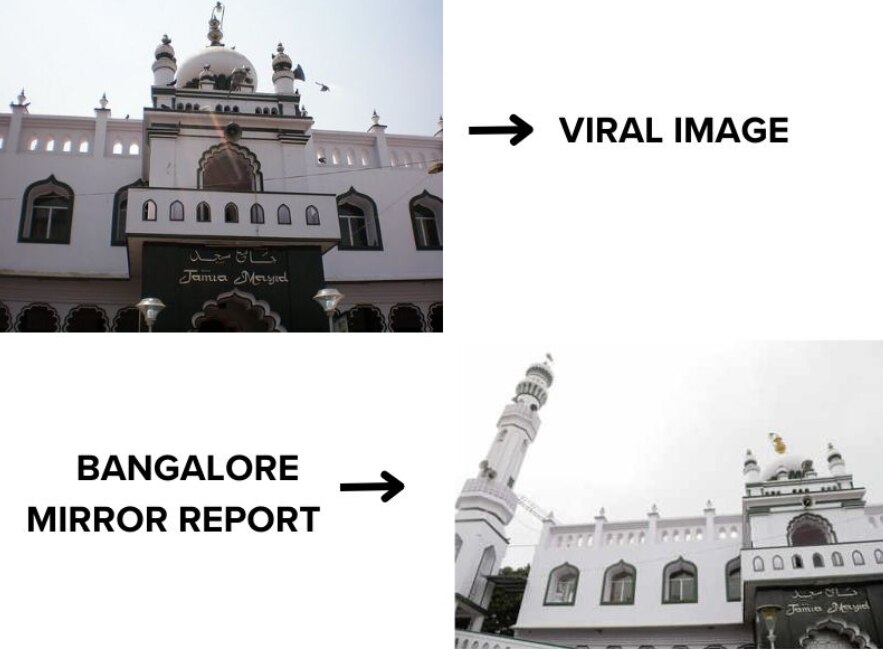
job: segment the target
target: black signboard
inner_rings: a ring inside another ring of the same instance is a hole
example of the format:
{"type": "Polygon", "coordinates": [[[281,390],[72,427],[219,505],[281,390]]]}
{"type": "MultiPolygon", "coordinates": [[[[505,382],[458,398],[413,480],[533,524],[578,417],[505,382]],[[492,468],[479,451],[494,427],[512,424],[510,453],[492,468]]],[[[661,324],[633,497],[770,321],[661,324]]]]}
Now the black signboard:
{"type": "MultiPolygon", "coordinates": [[[[781,607],[775,629],[777,647],[797,647],[804,636],[828,619],[836,622],[823,628],[837,631],[837,622],[842,622],[867,635],[873,642],[878,643],[878,631],[883,613],[883,584],[873,584],[802,585],[790,588],[764,589],[757,591],[757,607],[773,604],[781,607]]],[[[763,624],[758,622],[759,647],[768,647],[767,632],[763,624]]]]}
{"type": "Polygon", "coordinates": [[[277,315],[281,325],[286,331],[327,331],[326,315],[312,297],[324,284],[324,272],[320,247],[230,247],[174,244],[145,243],[143,248],[142,279],[142,296],[160,298],[166,305],[155,324],[154,331],[189,331],[195,328],[208,331],[266,331],[277,315]]]}

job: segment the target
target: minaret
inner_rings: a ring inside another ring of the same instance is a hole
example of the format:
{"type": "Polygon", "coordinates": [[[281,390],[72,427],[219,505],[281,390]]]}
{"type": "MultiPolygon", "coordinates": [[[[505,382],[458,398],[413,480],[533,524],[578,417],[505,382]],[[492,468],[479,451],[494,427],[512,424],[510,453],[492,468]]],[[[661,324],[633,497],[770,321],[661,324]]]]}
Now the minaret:
{"type": "Polygon", "coordinates": [[[838,477],[846,475],[845,462],[844,462],[840,453],[830,442],[826,453],[829,466],[830,475],[838,477]]]}
{"type": "Polygon", "coordinates": [[[177,66],[174,49],[171,45],[171,40],[168,35],[164,35],[161,44],[155,49],[155,61],[152,67],[154,75],[154,86],[170,86],[174,81],[177,70],[177,66]]]}
{"type": "Polygon", "coordinates": [[[468,619],[469,629],[480,630],[486,608],[490,601],[493,586],[486,578],[497,574],[508,545],[505,529],[515,514],[519,499],[513,490],[529,445],[535,440],[540,423],[538,412],[547,401],[547,392],[553,381],[550,356],[547,361],[531,365],[517,386],[512,402],[505,407],[497,425],[497,432],[485,459],[480,463],[477,477],[466,481],[456,504],[457,510],[455,528],[457,618],[468,619]]]}

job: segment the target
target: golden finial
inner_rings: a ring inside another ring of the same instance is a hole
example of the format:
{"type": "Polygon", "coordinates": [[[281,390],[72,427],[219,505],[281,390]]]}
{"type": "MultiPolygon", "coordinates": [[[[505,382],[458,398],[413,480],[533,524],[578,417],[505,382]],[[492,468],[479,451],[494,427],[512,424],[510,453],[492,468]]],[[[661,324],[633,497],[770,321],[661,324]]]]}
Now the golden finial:
{"type": "Polygon", "coordinates": [[[786,450],[786,446],[781,436],[777,434],[773,433],[769,433],[769,436],[772,443],[777,454],[784,454],[786,450]]]}

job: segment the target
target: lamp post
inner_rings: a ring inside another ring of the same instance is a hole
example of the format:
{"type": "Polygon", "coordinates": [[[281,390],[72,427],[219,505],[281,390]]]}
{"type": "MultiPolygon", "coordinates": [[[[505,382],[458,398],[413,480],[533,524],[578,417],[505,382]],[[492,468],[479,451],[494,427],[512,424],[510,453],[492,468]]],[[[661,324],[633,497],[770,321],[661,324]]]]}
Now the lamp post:
{"type": "Polygon", "coordinates": [[[143,298],[136,306],[143,317],[148,327],[148,332],[152,332],[156,320],[159,314],[166,306],[159,298],[143,298]]]}
{"type": "Polygon", "coordinates": [[[313,298],[321,307],[328,317],[329,323],[329,332],[334,332],[334,312],[339,302],[343,299],[344,295],[335,289],[326,287],[317,292],[313,298]]]}
{"type": "Polygon", "coordinates": [[[781,606],[775,605],[766,605],[757,608],[757,610],[766,627],[768,634],[768,638],[770,645],[770,649],[775,649],[774,641],[776,637],[774,631],[778,615],[781,609],[781,606]]]}

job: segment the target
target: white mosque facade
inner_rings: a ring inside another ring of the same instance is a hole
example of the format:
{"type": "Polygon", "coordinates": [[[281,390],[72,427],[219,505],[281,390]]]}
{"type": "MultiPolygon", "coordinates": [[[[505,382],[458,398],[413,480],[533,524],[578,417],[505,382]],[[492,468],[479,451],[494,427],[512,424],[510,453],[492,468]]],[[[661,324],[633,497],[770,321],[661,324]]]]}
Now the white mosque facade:
{"type": "Polygon", "coordinates": [[[222,23],[214,13],[209,26],[209,44],[179,63],[172,42],[165,36],[154,52],[152,98],[141,119],[116,119],[103,97],[93,117],[38,115],[23,91],[0,121],[0,331],[131,331],[142,326],[134,305],[147,296],[160,299],[167,305],[154,325],[157,331],[327,331],[326,315],[312,297],[321,287],[333,287],[345,295],[337,309],[337,328],[353,331],[442,331],[442,128],[433,136],[390,135],[377,114],[366,116],[366,132],[316,130],[299,87],[305,75],[281,46],[273,44],[272,64],[259,69],[245,55],[223,45],[222,23]],[[272,75],[273,92],[257,92],[258,75],[272,75]]]}
{"type": "Polygon", "coordinates": [[[831,445],[824,451],[822,471],[811,459],[788,453],[781,439],[776,437],[776,459],[763,468],[749,450],[744,459],[742,512],[720,515],[709,502],[699,516],[664,519],[654,506],[644,520],[609,521],[602,510],[592,521],[564,525],[547,516],[531,563],[513,639],[480,633],[507,544],[504,531],[520,501],[513,490],[527,448],[536,438],[540,422],[538,416],[552,382],[552,370],[547,363],[531,366],[517,388],[515,399],[503,412],[494,441],[477,477],[466,482],[456,505],[456,647],[463,649],[496,649],[556,646],[585,649],[715,649],[847,647],[878,647],[883,631],[883,507],[866,503],[865,491],[848,472],[841,453],[831,445]]]}

